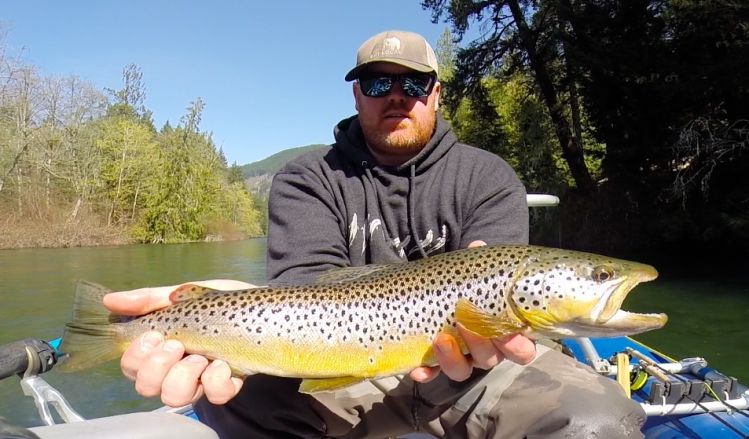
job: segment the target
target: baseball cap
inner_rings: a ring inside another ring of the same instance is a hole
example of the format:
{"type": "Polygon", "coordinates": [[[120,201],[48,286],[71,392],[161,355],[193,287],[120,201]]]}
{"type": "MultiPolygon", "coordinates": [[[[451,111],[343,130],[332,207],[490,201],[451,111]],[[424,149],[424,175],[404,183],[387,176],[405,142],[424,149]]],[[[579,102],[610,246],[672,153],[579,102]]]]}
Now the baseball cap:
{"type": "Polygon", "coordinates": [[[387,62],[396,64],[424,73],[433,72],[437,74],[438,70],[437,61],[434,51],[427,41],[419,34],[411,32],[395,30],[390,30],[375,35],[362,44],[357,53],[356,66],[347,73],[345,80],[350,81],[358,78],[361,72],[370,64],[376,62],[387,62]]]}

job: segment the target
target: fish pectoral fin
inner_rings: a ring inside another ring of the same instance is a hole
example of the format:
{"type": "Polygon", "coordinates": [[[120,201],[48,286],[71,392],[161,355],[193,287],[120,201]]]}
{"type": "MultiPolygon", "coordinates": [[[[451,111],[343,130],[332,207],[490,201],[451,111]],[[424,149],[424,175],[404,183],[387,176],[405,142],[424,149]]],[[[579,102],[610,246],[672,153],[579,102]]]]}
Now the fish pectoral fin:
{"type": "Polygon", "coordinates": [[[520,322],[505,311],[496,316],[488,313],[479,308],[465,298],[460,298],[456,304],[455,317],[457,322],[467,329],[476,334],[486,338],[499,338],[509,334],[521,331],[525,326],[520,322]]]}
{"type": "Polygon", "coordinates": [[[173,303],[184,302],[182,301],[193,300],[202,297],[208,294],[219,292],[220,291],[190,283],[186,283],[179,286],[169,294],[169,300],[173,303]]]}
{"type": "Polygon", "coordinates": [[[346,376],[345,377],[329,378],[324,378],[320,379],[310,378],[304,379],[300,385],[299,390],[302,393],[306,393],[308,394],[325,391],[332,391],[339,390],[344,388],[364,381],[367,378],[346,376]]]}

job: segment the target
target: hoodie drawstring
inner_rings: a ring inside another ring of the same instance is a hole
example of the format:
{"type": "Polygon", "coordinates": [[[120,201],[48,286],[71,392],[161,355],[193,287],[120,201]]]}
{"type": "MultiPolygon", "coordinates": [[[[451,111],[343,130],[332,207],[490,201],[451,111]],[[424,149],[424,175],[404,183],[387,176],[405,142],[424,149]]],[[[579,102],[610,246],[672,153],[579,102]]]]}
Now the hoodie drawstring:
{"type": "Polygon", "coordinates": [[[409,190],[407,200],[407,209],[409,232],[414,240],[422,258],[426,258],[428,256],[425,251],[415,229],[415,222],[414,207],[415,203],[414,199],[416,168],[413,164],[410,167],[409,190]]]}

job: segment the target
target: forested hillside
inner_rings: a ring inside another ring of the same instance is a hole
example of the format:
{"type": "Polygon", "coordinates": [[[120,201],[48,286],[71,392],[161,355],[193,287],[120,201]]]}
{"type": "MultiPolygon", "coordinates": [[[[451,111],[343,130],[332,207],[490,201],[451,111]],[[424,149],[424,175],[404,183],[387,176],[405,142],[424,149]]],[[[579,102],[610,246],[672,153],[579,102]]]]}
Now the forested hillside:
{"type": "Polygon", "coordinates": [[[299,155],[307,152],[326,147],[327,145],[316,144],[292,148],[281,151],[262,160],[241,166],[242,173],[246,178],[265,175],[272,175],[284,166],[288,162],[299,155]]]}
{"type": "Polygon", "coordinates": [[[144,107],[145,85],[138,66],[129,65],[124,68],[122,89],[116,90],[98,90],[84,79],[73,76],[47,77],[9,53],[0,40],[0,248],[35,246],[68,246],[142,242],[153,243],[238,238],[261,235],[261,219],[250,193],[245,188],[242,177],[228,167],[222,152],[216,148],[210,135],[199,130],[204,103],[198,98],[188,104],[184,116],[174,125],[168,123],[158,129],[153,125],[151,112],[144,107]]]}

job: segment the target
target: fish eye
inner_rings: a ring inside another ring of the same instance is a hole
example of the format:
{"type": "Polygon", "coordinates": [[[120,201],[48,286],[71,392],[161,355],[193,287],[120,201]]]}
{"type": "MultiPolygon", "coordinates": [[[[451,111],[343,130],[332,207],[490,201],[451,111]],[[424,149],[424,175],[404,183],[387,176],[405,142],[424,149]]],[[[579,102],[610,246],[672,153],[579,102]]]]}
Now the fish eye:
{"type": "Polygon", "coordinates": [[[593,270],[592,277],[596,282],[600,283],[605,282],[609,280],[614,276],[614,272],[610,267],[602,266],[598,266],[593,270]]]}

